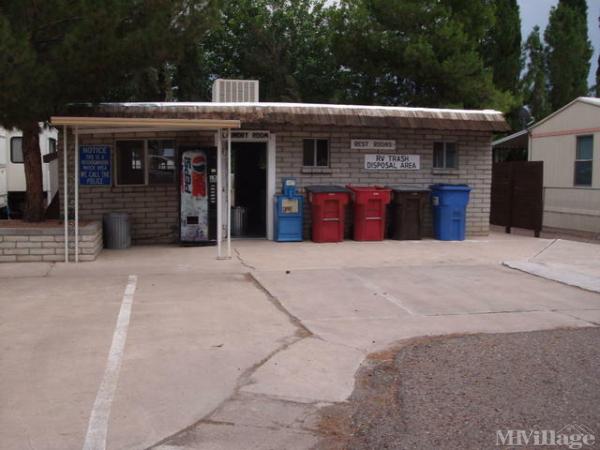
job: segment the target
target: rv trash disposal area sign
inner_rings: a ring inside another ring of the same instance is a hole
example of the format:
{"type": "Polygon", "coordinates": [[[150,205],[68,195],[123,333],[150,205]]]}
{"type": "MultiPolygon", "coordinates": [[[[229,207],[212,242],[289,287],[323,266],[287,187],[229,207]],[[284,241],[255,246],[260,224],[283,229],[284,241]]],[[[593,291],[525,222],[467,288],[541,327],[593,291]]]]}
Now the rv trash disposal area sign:
{"type": "Polygon", "coordinates": [[[420,155],[409,155],[387,154],[367,154],[365,157],[365,164],[364,168],[370,170],[420,170],[420,155]]]}
{"type": "Polygon", "coordinates": [[[79,171],[80,185],[95,186],[111,186],[111,148],[107,145],[83,145],[79,147],[79,171]]]}

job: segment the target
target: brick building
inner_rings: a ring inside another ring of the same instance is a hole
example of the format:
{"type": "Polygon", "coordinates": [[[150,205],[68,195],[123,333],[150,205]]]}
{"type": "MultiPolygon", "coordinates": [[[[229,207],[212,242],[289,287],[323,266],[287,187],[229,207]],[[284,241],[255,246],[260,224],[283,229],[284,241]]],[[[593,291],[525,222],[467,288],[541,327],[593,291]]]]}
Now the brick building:
{"type": "MultiPolygon", "coordinates": [[[[60,145],[67,129],[67,190],[61,189],[61,205],[66,191],[71,208],[77,191],[78,215],[82,220],[99,220],[105,212],[128,212],[132,220],[133,243],[175,243],[179,237],[179,156],[185,148],[215,148],[221,168],[219,189],[221,212],[227,196],[227,179],[232,181],[231,207],[242,204],[248,208],[248,235],[273,239],[273,195],[279,192],[282,178],[295,177],[301,192],[305,186],[319,184],[398,185],[427,186],[434,183],[467,183],[473,188],[467,214],[467,234],[471,236],[488,234],[493,133],[507,130],[506,122],[500,112],[391,107],[270,103],[123,103],[102,105],[89,109],[73,111],[73,116],[56,118],[52,122],[61,129],[60,145]],[[73,171],[83,162],[72,159],[83,154],[74,152],[76,130],[78,146],[97,146],[106,149],[111,175],[100,182],[74,184],[73,171]],[[367,162],[379,154],[387,158],[391,155],[407,155],[417,164],[409,169],[376,167],[367,168],[367,162]],[[227,161],[229,130],[231,130],[231,162],[227,161]],[[194,124],[206,121],[203,127],[186,126],[187,121],[194,124]],[[225,176],[230,163],[232,177],[225,176]]],[[[310,216],[307,210],[304,227],[309,230],[310,216]]],[[[221,230],[226,233],[224,212],[220,222],[221,230]]]]}

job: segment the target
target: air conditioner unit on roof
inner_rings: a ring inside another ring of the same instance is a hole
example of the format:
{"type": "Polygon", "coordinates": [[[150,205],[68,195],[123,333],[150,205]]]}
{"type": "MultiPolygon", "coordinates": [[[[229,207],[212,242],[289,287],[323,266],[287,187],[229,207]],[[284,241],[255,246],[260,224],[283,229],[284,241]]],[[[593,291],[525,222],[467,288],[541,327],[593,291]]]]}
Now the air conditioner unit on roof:
{"type": "Polygon", "coordinates": [[[259,82],[256,80],[244,80],[218,79],[213,82],[212,99],[213,102],[226,103],[254,102],[259,102],[259,82]]]}

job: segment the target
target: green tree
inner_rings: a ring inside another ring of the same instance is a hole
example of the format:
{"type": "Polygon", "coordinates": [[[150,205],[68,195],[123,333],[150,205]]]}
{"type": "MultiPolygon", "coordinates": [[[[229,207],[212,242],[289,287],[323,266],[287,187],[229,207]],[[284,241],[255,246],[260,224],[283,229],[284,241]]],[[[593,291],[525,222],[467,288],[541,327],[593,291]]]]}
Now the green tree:
{"type": "Polygon", "coordinates": [[[526,41],[524,47],[527,63],[526,73],[523,79],[523,92],[525,104],[528,106],[535,120],[540,120],[550,113],[549,107],[547,85],[547,75],[544,46],[541,39],[539,26],[535,26],[526,41]]]}
{"type": "Polygon", "coordinates": [[[160,98],[168,97],[170,88],[170,63],[180,58],[180,47],[205,23],[206,9],[213,7],[202,0],[107,0],[100,2],[89,0],[4,0],[0,9],[0,119],[0,126],[22,128],[27,194],[24,220],[41,221],[44,216],[41,165],[38,139],[39,125],[71,103],[160,98]]]}
{"type": "Polygon", "coordinates": [[[521,48],[521,23],[519,6],[516,0],[493,0],[495,11],[495,22],[489,31],[489,35],[485,47],[486,65],[492,68],[494,84],[499,89],[510,92],[514,95],[519,95],[520,78],[523,62],[521,48]]]}
{"type": "Polygon", "coordinates": [[[492,71],[485,67],[481,52],[488,32],[493,23],[493,8],[486,2],[476,2],[461,0],[404,0],[342,0],[334,18],[335,30],[334,49],[339,65],[343,70],[343,99],[368,104],[399,104],[425,106],[465,107],[469,108],[496,107],[506,110],[512,106],[512,97],[496,88],[493,83],[492,71]]]}
{"type": "Polygon", "coordinates": [[[330,100],[336,87],[336,68],[330,46],[329,14],[324,0],[228,0],[220,14],[220,25],[204,42],[201,54],[205,54],[208,67],[213,77],[246,78],[260,79],[260,94],[263,101],[296,101],[313,102],[330,100]]]}
{"type": "Polygon", "coordinates": [[[588,88],[587,81],[590,68],[590,60],[593,51],[588,37],[587,20],[587,5],[585,0],[560,0],[557,6],[551,9],[548,27],[546,28],[544,36],[547,46],[547,62],[550,91],[550,104],[553,111],[560,108],[578,96],[586,95],[588,88]]]}

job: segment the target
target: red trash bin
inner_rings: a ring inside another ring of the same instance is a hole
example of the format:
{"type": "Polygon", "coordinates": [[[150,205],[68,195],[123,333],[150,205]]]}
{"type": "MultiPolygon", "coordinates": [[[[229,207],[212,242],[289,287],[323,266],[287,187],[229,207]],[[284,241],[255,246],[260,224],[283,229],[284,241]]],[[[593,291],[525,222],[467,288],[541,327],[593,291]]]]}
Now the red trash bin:
{"type": "Polygon", "coordinates": [[[312,240],[319,243],[330,242],[342,242],[344,237],[345,213],[345,208],[349,201],[350,197],[350,193],[346,188],[339,186],[307,186],[305,189],[308,196],[308,200],[311,204],[312,220],[312,240]]]}
{"type": "Polygon", "coordinates": [[[347,187],[353,193],[354,207],[354,240],[361,241],[379,241],[384,239],[384,234],[386,219],[386,208],[391,199],[391,189],[378,186],[361,187],[348,185],[347,187]]]}

